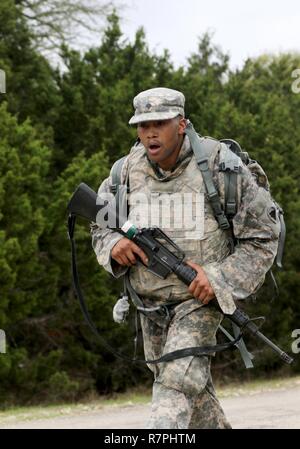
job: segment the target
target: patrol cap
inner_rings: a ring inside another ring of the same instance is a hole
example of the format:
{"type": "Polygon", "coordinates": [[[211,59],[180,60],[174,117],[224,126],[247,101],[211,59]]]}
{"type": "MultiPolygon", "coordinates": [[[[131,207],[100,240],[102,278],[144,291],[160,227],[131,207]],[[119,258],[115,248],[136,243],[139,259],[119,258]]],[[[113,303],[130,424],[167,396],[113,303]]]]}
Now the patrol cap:
{"type": "Polygon", "coordinates": [[[135,110],[135,115],[130,119],[129,124],[131,125],[146,121],[159,120],[165,120],[174,118],[179,115],[184,116],[185,97],[180,91],[167,88],[159,87],[140,92],[134,99],[133,103],[135,110]]]}

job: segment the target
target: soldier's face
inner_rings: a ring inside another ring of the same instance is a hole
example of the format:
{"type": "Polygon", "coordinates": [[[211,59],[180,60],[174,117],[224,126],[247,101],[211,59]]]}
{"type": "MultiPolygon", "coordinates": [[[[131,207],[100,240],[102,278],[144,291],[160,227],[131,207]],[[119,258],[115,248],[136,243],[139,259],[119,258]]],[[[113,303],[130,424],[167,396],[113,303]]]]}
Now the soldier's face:
{"type": "Polygon", "coordinates": [[[162,168],[166,170],[171,169],[175,164],[182,144],[184,132],[186,125],[185,119],[175,118],[176,119],[143,122],[138,124],[138,136],[145,147],[150,160],[157,163],[162,168]]]}

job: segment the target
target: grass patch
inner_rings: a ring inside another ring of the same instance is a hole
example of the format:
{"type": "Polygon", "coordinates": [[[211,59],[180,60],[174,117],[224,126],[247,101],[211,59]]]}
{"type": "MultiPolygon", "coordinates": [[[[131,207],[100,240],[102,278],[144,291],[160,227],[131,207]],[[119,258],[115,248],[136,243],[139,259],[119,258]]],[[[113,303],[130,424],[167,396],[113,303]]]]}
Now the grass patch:
{"type": "MultiPolygon", "coordinates": [[[[22,421],[27,421],[41,419],[48,419],[57,417],[78,415],[87,413],[89,414],[96,413],[106,407],[129,407],[137,405],[145,405],[150,403],[151,399],[151,390],[140,387],[121,394],[114,394],[110,397],[105,396],[101,397],[95,395],[87,397],[85,400],[78,403],[59,404],[24,407],[12,407],[0,412],[0,424],[11,424],[22,421]]],[[[244,383],[238,382],[225,386],[220,386],[216,385],[217,394],[219,398],[234,397],[259,394],[268,391],[273,391],[279,389],[288,389],[300,386],[300,376],[296,376],[289,378],[277,378],[265,380],[248,381],[244,383]]]]}
{"type": "Polygon", "coordinates": [[[107,396],[102,396],[90,395],[84,400],[78,403],[62,403],[37,406],[17,407],[10,407],[3,411],[0,411],[0,425],[19,421],[23,421],[54,418],[60,416],[69,416],[96,412],[106,407],[127,407],[139,404],[145,405],[151,401],[151,390],[138,388],[125,392],[127,393],[114,394],[109,397],[107,396]]]}
{"type": "Polygon", "coordinates": [[[300,386],[300,376],[295,376],[286,378],[260,379],[244,382],[235,382],[230,384],[226,386],[216,386],[217,394],[219,398],[232,397],[236,397],[244,395],[253,395],[278,389],[288,389],[300,386]]]}

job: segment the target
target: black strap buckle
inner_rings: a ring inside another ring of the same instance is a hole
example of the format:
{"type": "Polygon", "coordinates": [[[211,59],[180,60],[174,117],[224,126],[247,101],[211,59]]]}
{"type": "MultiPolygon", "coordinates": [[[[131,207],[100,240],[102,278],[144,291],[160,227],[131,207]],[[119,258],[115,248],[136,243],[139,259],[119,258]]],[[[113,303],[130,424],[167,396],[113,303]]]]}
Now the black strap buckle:
{"type": "Polygon", "coordinates": [[[209,169],[208,159],[206,158],[202,158],[204,159],[197,160],[197,164],[199,167],[200,171],[208,171],[209,169]]]}
{"type": "Polygon", "coordinates": [[[229,215],[233,217],[236,213],[236,203],[234,202],[227,202],[226,207],[226,211],[228,216],[229,215]]]}

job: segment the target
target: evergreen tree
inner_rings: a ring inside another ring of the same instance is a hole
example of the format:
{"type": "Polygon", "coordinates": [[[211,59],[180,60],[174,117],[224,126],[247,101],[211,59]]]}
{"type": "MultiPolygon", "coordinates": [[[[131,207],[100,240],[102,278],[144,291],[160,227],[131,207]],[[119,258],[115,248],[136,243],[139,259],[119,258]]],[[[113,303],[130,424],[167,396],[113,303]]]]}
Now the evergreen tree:
{"type": "Polygon", "coordinates": [[[99,48],[91,48],[82,58],[79,53],[64,47],[62,55],[64,62],[68,69],[66,73],[60,75],[57,81],[59,86],[62,100],[55,129],[55,141],[57,148],[56,157],[58,170],[65,168],[70,159],[77,154],[79,149],[84,149],[87,155],[91,155],[100,148],[105,150],[111,163],[126,153],[133,144],[136,138],[136,130],[128,126],[128,122],[133,112],[132,100],[134,96],[142,90],[153,87],[158,83],[167,85],[170,80],[170,75],[172,67],[167,53],[160,57],[150,54],[142,28],[137,31],[133,44],[127,42],[123,37],[116,14],[111,14],[108,19],[108,25],[99,48]]]}
{"type": "MultiPolygon", "coordinates": [[[[1,0],[0,5],[0,68],[5,71],[6,75],[7,92],[5,98],[8,104],[8,108],[9,112],[16,114],[20,122],[25,121],[29,116],[32,122],[39,125],[39,131],[43,133],[44,138],[50,145],[51,141],[51,127],[57,114],[56,110],[60,101],[54,76],[54,72],[47,60],[34,49],[33,42],[33,35],[27,25],[24,17],[20,8],[18,8],[14,0],[1,0]]],[[[0,103],[4,101],[4,96],[0,96],[0,103]]]]}
{"type": "MultiPolygon", "coordinates": [[[[269,283],[263,291],[262,300],[250,306],[251,315],[266,314],[268,319],[263,329],[269,337],[289,351],[292,330],[298,327],[300,310],[297,300],[300,290],[299,270],[300,208],[299,192],[300,132],[298,116],[300,96],[291,91],[292,71],[300,66],[299,55],[287,54],[276,56],[265,55],[247,61],[240,70],[230,71],[228,56],[214,44],[210,35],[205,33],[200,39],[197,52],[188,58],[186,66],[175,70],[167,50],[160,56],[150,52],[144,31],[139,28],[132,43],[123,37],[117,14],[110,15],[104,35],[97,47],[91,48],[82,55],[65,45],[60,50],[67,70],[53,70],[46,58],[35,50],[33,34],[14,0],[2,0],[0,7],[0,68],[6,71],[7,94],[0,96],[0,327],[7,332],[8,353],[0,358],[0,396],[2,403],[46,400],[77,399],[87,392],[95,390],[106,393],[123,390],[130,385],[147,382],[151,377],[146,368],[128,364],[115,358],[94,338],[84,321],[72,287],[70,267],[70,249],[66,229],[66,206],[77,185],[83,181],[96,190],[108,173],[113,162],[128,152],[136,138],[136,130],[127,124],[133,112],[132,99],[141,91],[159,85],[181,90],[185,94],[187,115],[201,134],[219,138],[234,138],[265,168],[269,178],[273,196],[284,209],[287,228],[287,238],[283,271],[277,275],[281,297],[271,305],[265,301],[272,296],[269,283]]],[[[120,287],[98,264],[92,248],[88,224],[78,220],[76,235],[80,278],[90,313],[101,333],[117,349],[130,355],[133,331],[131,326],[118,326],[113,323],[111,313],[120,287]]],[[[281,369],[282,363],[270,352],[250,339],[250,345],[257,356],[256,368],[246,376],[264,375],[266,371],[281,369]]],[[[214,374],[229,378],[235,373],[246,375],[238,357],[229,352],[218,356],[214,374]]],[[[299,362],[292,368],[299,371],[299,362]]]]}

